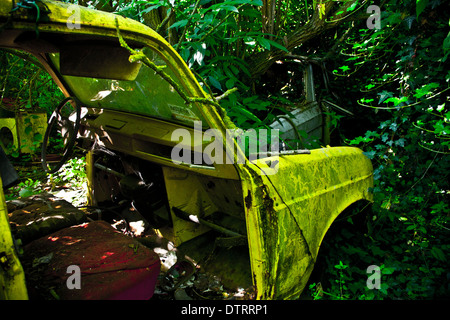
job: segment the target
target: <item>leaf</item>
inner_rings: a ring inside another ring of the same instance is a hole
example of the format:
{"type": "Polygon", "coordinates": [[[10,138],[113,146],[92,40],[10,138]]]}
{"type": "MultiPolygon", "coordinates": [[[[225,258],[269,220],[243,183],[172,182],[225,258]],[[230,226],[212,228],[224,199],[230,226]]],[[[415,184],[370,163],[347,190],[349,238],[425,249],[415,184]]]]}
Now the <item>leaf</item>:
{"type": "Polygon", "coordinates": [[[243,104],[245,105],[250,103],[256,100],[257,98],[258,100],[258,96],[257,95],[253,95],[253,96],[245,98],[244,97],[243,104]]]}
{"type": "Polygon", "coordinates": [[[423,97],[424,95],[429,94],[432,89],[439,87],[439,83],[435,82],[424,85],[420,88],[416,89],[416,94],[415,92],[414,97],[419,98],[423,97]]]}
{"type": "Polygon", "coordinates": [[[276,48],[284,51],[288,53],[289,53],[289,50],[283,46],[276,42],[271,40],[266,39],[270,44],[272,46],[276,48]]]}
{"type": "Polygon", "coordinates": [[[395,270],[395,268],[391,267],[384,267],[386,268],[382,268],[381,273],[384,274],[388,274],[386,275],[392,274],[395,270]]]}
{"type": "Polygon", "coordinates": [[[344,72],[348,71],[350,68],[347,66],[342,66],[338,68],[340,69],[344,72]]]}
{"type": "Polygon", "coordinates": [[[322,19],[322,18],[325,14],[325,3],[319,3],[317,6],[319,10],[319,18],[322,19]]]}
{"type": "Polygon", "coordinates": [[[23,188],[19,191],[19,196],[22,197],[28,197],[34,194],[33,190],[31,188],[27,187],[23,188]]]}
{"type": "Polygon", "coordinates": [[[416,0],[416,13],[417,19],[419,16],[424,10],[428,4],[429,0],[416,0]]]}
{"type": "Polygon", "coordinates": [[[225,85],[227,88],[228,89],[232,89],[234,87],[235,83],[235,78],[232,78],[227,80],[225,85]]]}
{"type": "Polygon", "coordinates": [[[43,140],[43,138],[42,134],[38,133],[36,133],[33,138],[35,141],[39,141],[39,142],[43,140]]]}
{"type": "Polygon", "coordinates": [[[406,23],[408,27],[408,29],[411,29],[412,25],[412,24],[416,19],[416,17],[414,16],[410,16],[404,19],[404,20],[406,23]]]}
{"type": "Polygon", "coordinates": [[[450,31],[445,39],[444,38],[443,47],[444,53],[447,54],[450,50],[450,31]]]}
{"type": "Polygon", "coordinates": [[[172,28],[178,28],[186,26],[189,20],[188,19],[185,19],[178,21],[172,24],[169,28],[169,29],[172,28]]]}
{"type": "Polygon", "coordinates": [[[239,13],[238,9],[234,6],[226,5],[225,6],[221,6],[221,10],[222,9],[226,11],[230,11],[234,12],[239,13]]]}
{"type": "Polygon", "coordinates": [[[446,256],[442,250],[436,247],[433,247],[431,250],[431,254],[437,259],[445,262],[447,260],[446,257],[446,256]]]}
{"type": "Polygon", "coordinates": [[[346,9],[347,12],[352,11],[355,9],[358,4],[358,1],[355,1],[351,6],[346,9]]]}
{"type": "Polygon", "coordinates": [[[341,270],[343,270],[349,267],[348,266],[348,265],[343,264],[343,262],[341,261],[339,261],[339,264],[334,266],[334,268],[341,270]]]}
{"type": "Polygon", "coordinates": [[[262,37],[260,37],[256,38],[257,41],[261,46],[267,50],[270,50],[270,44],[269,40],[266,39],[262,37]]]}
{"type": "Polygon", "coordinates": [[[213,11],[222,11],[220,10],[230,11],[238,13],[239,12],[237,8],[235,6],[228,4],[224,3],[219,3],[211,6],[209,9],[213,11]]]}
{"type": "Polygon", "coordinates": [[[220,82],[215,78],[211,76],[209,76],[209,80],[211,84],[212,85],[216,88],[220,90],[222,90],[222,88],[220,82]]]}
{"type": "Polygon", "coordinates": [[[405,145],[405,139],[403,138],[401,138],[395,141],[395,145],[402,147],[406,146],[405,145]]]}
{"type": "Polygon", "coordinates": [[[253,47],[256,43],[256,41],[251,37],[246,37],[245,36],[244,41],[245,44],[253,47]]]}
{"type": "Polygon", "coordinates": [[[389,25],[394,25],[401,22],[402,20],[402,14],[399,12],[393,12],[395,13],[390,13],[386,19],[389,25]]]}
{"type": "Polygon", "coordinates": [[[378,104],[380,104],[385,100],[390,97],[392,97],[392,92],[389,92],[385,90],[380,93],[377,94],[381,97],[380,98],[378,102],[378,104]]]}
{"type": "Polygon", "coordinates": [[[249,111],[243,108],[238,108],[238,111],[244,115],[248,118],[260,124],[262,121],[255,115],[249,111]]]}
{"type": "Polygon", "coordinates": [[[391,97],[383,101],[383,103],[387,103],[392,102],[394,103],[394,106],[397,106],[401,103],[406,102],[408,100],[407,97],[404,96],[400,98],[395,97],[391,97]]]}
{"type": "Polygon", "coordinates": [[[162,4],[158,4],[150,6],[145,9],[141,11],[141,14],[144,14],[150,12],[150,11],[158,8],[162,6],[162,4]]]}

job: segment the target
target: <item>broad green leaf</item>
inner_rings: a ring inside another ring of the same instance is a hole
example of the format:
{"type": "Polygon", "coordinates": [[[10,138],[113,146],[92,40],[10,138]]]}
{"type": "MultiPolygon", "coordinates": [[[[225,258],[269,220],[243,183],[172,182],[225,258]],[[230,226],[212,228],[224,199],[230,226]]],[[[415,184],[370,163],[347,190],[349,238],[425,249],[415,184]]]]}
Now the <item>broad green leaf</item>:
{"type": "Polygon", "coordinates": [[[19,196],[22,197],[28,197],[34,194],[33,190],[30,188],[26,187],[26,188],[21,189],[19,193],[19,196]]]}
{"type": "Polygon", "coordinates": [[[431,250],[431,254],[437,259],[443,261],[447,261],[447,260],[446,256],[442,250],[436,247],[433,247],[431,250]]]}
{"type": "Polygon", "coordinates": [[[446,38],[445,38],[443,42],[443,46],[444,54],[447,54],[450,50],[450,32],[449,32],[446,38]]]}
{"type": "Polygon", "coordinates": [[[150,12],[150,11],[158,8],[162,6],[162,4],[155,4],[157,5],[153,5],[148,7],[141,11],[141,14],[144,14],[150,12]]]}
{"type": "Polygon", "coordinates": [[[185,19],[178,21],[171,25],[170,28],[180,28],[186,26],[188,22],[188,19],[185,19]]]}
{"type": "Polygon", "coordinates": [[[220,82],[215,78],[211,76],[209,76],[209,80],[211,84],[212,85],[216,88],[220,90],[222,90],[222,88],[220,82]]]}
{"type": "Polygon", "coordinates": [[[269,40],[266,39],[262,37],[260,37],[256,38],[257,41],[261,46],[267,50],[270,50],[270,44],[269,40]]]}
{"type": "Polygon", "coordinates": [[[419,16],[424,10],[428,4],[429,0],[416,0],[416,13],[417,19],[419,16]]]}
{"type": "Polygon", "coordinates": [[[276,48],[284,51],[289,53],[289,50],[283,46],[276,42],[271,40],[266,39],[270,44],[272,46],[276,48]]]}
{"type": "Polygon", "coordinates": [[[419,98],[423,97],[424,95],[429,94],[432,89],[439,87],[439,83],[434,82],[425,85],[420,88],[416,89],[416,94],[415,92],[414,97],[419,98]]]}
{"type": "Polygon", "coordinates": [[[238,108],[238,111],[244,115],[248,118],[258,123],[262,123],[262,121],[255,115],[249,111],[243,108],[238,108]]]}
{"type": "Polygon", "coordinates": [[[395,268],[391,267],[384,267],[381,271],[382,274],[388,274],[386,275],[392,274],[395,270],[395,268]]]}
{"type": "Polygon", "coordinates": [[[232,79],[228,79],[225,84],[225,85],[227,89],[231,89],[233,88],[235,84],[235,80],[237,79],[233,78],[230,78],[232,79]]]}
{"type": "Polygon", "coordinates": [[[226,11],[230,11],[234,12],[239,13],[238,9],[234,6],[226,5],[228,6],[223,6],[220,8],[226,11]]]}
{"type": "Polygon", "coordinates": [[[252,37],[246,37],[244,38],[244,42],[246,45],[253,46],[251,47],[255,46],[256,42],[252,37]]]}
{"type": "Polygon", "coordinates": [[[380,96],[379,102],[378,100],[378,104],[380,104],[385,100],[390,97],[392,97],[392,93],[385,90],[380,93],[377,94],[380,96]]]}
{"type": "Polygon", "coordinates": [[[223,10],[226,11],[230,11],[238,13],[239,12],[237,8],[235,6],[231,5],[227,4],[229,3],[223,2],[225,3],[219,3],[211,6],[209,9],[213,11],[219,11],[223,10]]]}
{"type": "Polygon", "coordinates": [[[383,101],[383,103],[387,103],[392,102],[394,103],[394,106],[398,106],[400,103],[405,102],[408,100],[407,97],[404,96],[400,98],[395,97],[391,97],[383,101]]]}
{"type": "Polygon", "coordinates": [[[402,14],[399,12],[396,12],[389,14],[387,18],[386,19],[389,25],[394,25],[400,23],[402,20],[402,14]]]}
{"type": "Polygon", "coordinates": [[[42,134],[38,133],[36,133],[33,138],[34,140],[39,142],[43,140],[43,138],[42,134]]]}
{"type": "Polygon", "coordinates": [[[257,98],[258,100],[258,96],[257,95],[253,95],[255,96],[248,97],[243,100],[243,104],[245,105],[250,103],[256,100],[257,98]]]}

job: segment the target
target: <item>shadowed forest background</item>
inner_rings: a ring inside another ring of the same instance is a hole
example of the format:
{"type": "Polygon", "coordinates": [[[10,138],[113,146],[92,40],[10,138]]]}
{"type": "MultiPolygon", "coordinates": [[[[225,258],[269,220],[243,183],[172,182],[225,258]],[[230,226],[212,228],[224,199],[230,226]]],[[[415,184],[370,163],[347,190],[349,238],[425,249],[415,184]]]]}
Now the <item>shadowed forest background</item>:
{"type": "MultiPolygon", "coordinates": [[[[371,159],[374,167],[374,203],[369,206],[352,206],[341,216],[325,239],[319,255],[321,260],[303,294],[314,299],[433,299],[450,297],[450,210],[449,206],[450,98],[450,2],[443,0],[394,0],[378,1],[356,0],[165,0],[143,1],[127,0],[66,1],[122,15],[139,21],[153,28],[175,48],[196,74],[205,90],[218,97],[229,89],[238,88],[219,102],[235,124],[245,129],[266,127],[281,115],[288,115],[304,97],[301,69],[309,63],[313,66],[318,101],[329,101],[326,113],[330,120],[331,145],[358,146],[371,159]],[[372,290],[366,286],[369,265],[378,265],[381,271],[380,288],[372,290]],[[378,6],[381,14],[379,18],[366,9],[372,5],[378,6]],[[374,22],[379,20],[379,28],[373,28],[374,22]]],[[[43,70],[5,52],[0,52],[1,67],[0,90],[2,104],[9,106],[10,111],[44,109],[49,115],[63,96],[43,70]]],[[[75,158],[51,178],[53,182],[71,183],[81,188],[85,177],[82,158],[75,158]]],[[[21,183],[7,194],[8,199],[40,192],[42,185],[36,173],[23,172],[21,183]]],[[[32,161],[34,156],[24,156],[12,149],[10,155],[14,163],[32,161]]]]}

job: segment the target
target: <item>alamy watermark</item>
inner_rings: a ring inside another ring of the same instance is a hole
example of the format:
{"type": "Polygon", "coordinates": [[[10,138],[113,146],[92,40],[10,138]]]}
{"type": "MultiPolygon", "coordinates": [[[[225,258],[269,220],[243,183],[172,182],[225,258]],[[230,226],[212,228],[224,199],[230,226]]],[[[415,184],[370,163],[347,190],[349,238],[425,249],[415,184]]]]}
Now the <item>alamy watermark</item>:
{"type": "Polygon", "coordinates": [[[375,5],[371,5],[367,8],[366,12],[371,14],[369,18],[366,21],[367,28],[372,29],[370,30],[374,29],[378,30],[381,29],[381,11],[379,6],[375,5]]]}
{"type": "Polygon", "coordinates": [[[371,275],[367,278],[366,284],[367,288],[373,290],[373,289],[377,289],[377,290],[381,289],[381,270],[379,266],[375,265],[370,265],[367,269],[367,273],[371,275]]]}
{"type": "Polygon", "coordinates": [[[67,27],[70,29],[81,29],[81,25],[80,23],[81,19],[81,15],[80,8],[78,5],[69,5],[67,9],[67,13],[70,14],[70,15],[66,23],[67,27]]]}
{"type": "Polygon", "coordinates": [[[71,265],[67,267],[66,273],[71,274],[68,278],[67,277],[66,284],[67,288],[71,290],[76,289],[81,289],[81,271],[79,266],[75,265],[71,265]]]}
{"type": "Polygon", "coordinates": [[[271,175],[277,173],[278,169],[279,139],[279,130],[275,129],[250,129],[245,131],[241,129],[227,129],[225,138],[219,129],[208,129],[202,132],[202,121],[195,121],[193,135],[186,129],[180,128],[173,131],[171,140],[179,143],[172,148],[171,157],[173,163],[178,164],[199,165],[228,164],[244,164],[247,158],[252,163],[264,158],[271,157],[261,169],[261,173],[265,175],[271,175]],[[238,142],[236,149],[234,141],[238,142]],[[244,152],[237,152],[238,148],[244,152]]]}

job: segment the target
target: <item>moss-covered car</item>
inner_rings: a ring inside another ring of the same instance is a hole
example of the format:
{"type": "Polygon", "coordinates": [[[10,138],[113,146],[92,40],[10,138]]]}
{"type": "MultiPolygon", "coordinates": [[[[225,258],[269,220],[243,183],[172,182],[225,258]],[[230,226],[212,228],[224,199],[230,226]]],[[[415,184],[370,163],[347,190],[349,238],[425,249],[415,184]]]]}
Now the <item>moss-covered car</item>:
{"type": "MultiPolygon", "coordinates": [[[[199,267],[219,273],[224,281],[229,277],[232,283],[241,282],[240,286],[253,285],[258,299],[291,299],[299,297],[314,267],[322,240],[336,217],[349,205],[360,200],[371,201],[372,167],[370,160],[356,147],[327,147],[311,150],[280,150],[276,148],[256,156],[239,143],[239,131],[226,115],[215,99],[207,94],[177,52],[156,32],[136,21],[112,14],[76,6],[54,1],[35,1],[36,8],[17,7],[17,1],[1,0],[0,5],[0,47],[13,51],[20,50],[32,54],[55,80],[67,98],[58,106],[49,121],[47,132],[61,123],[67,141],[62,163],[67,159],[75,143],[86,151],[89,195],[89,204],[101,208],[128,207],[141,215],[148,226],[189,254],[199,267]],[[201,252],[211,249],[210,243],[215,245],[214,258],[204,260],[201,252]],[[73,107],[70,117],[62,115],[61,108],[68,103],[73,107]],[[199,240],[212,234],[213,240],[206,243],[199,240]],[[223,142],[212,146],[212,140],[223,142]]],[[[0,203],[0,297],[8,299],[27,298],[26,275],[23,271],[10,228],[3,194],[0,203]]],[[[58,168],[46,162],[46,140],[42,153],[45,170],[53,171],[58,168]]]]}

